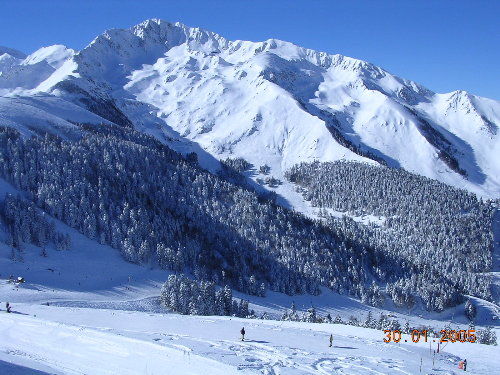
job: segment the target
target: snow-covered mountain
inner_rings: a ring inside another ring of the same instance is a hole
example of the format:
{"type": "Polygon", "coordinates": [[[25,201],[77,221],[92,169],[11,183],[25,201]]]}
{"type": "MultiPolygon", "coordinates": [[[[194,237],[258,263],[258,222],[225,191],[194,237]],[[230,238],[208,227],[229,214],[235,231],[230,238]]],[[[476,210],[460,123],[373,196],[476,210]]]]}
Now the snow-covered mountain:
{"type": "Polygon", "coordinates": [[[0,374],[163,374],[168,367],[173,373],[318,374],[378,374],[455,373],[458,363],[467,357],[471,374],[497,373],[493,346],[451,341],[438,346],[438,337],[416,343],[410,329],[467,330],[473,320],[480,343],[492,344],[500,319],[500,211],[496,202],[484,202],[472,194],[395,168],[403,168],[494,199],[500,196],[499,142],[500,102],[461,92],[440,95],[366,62],[306,49],[276,39],[263,42],[230,41],[212,32],[151,19],[130,29],[107,31],[79,52],[60,45],[45,47],[29,55],[0,46],[0,309],[11,308],[11,314],[0,312],[0,374]],[[405,329],[401,342],[383,343],[385,329],[405,329]],[[316,160],[327,162],[344,159],[352,162],[296,164],[316,160]],[[264,183],[279,194],[270,194],[257,185],[264,183]],[[242,325],[248,330],[244,342],[238,337],[242,325]],[[312,221],[300,213],[323,218],[312,221]]]}
{"type": "MultiPolygon", "coordinates": [[[[129,29],[108,30],[79,52],[60,46],[45,47],[24,58],[21,52],[0,48],[0,118],[9,126],[32,127],[37,124],[110,121],[125,126],[132,126],[165,140],[192,141],[217,158],[242,157],[257,166],[267,164],[271,166],[271,174],[279,178],[285,170],[302,161],[331,161],[341,159],[364,161],[398,167],[492,198],[500,197],[500,135],[500,102],[459,91],[446,94],[436,94],[414,82],[397,77],[370,63],[339,55],[331,55],[273,39],[262,42],[230,41],[215,33],[153,18],[129,29]]],[[[286,185],[277,189],[286,196],[292,194],[286,185]]]]}

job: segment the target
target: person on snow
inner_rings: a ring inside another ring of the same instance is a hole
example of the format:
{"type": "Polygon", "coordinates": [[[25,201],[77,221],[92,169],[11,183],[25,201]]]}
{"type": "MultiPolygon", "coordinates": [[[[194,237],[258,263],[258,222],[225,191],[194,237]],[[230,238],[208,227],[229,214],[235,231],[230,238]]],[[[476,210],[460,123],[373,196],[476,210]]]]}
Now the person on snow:
{"type": "Polygon", "coordinates": [[[244,326],[240,331],[242,338],[241,336],[241,341],[244,341],[245,331],[244,326]]]}
{"type": "Polygon", "coordinates": [[[330,342],[329,347],[332,347],[333,341],[333,334],[331,334],[329,340],[329,344],[330,342]]]}
{"type": "Polygon", "coordinates": [[[466,371],[467,364],[467,360],[465,358],[463,361],[463,370],[466,371]]]}
{"type": "Polygon", "coordinates": [[[10,302],[6,302],[6,309],[7,313],[10,313],[11,311],[11,307],[9,303],[10,302]]]}

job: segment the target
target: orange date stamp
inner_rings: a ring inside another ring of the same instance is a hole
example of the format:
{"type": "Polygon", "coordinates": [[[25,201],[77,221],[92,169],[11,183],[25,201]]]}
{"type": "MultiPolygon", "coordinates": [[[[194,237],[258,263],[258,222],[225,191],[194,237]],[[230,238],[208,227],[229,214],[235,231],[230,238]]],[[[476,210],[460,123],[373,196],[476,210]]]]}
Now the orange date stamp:
{"type": "Polygon", "coordinates": [[[424,342],[437,342],[441,343],[450,342],[454,343],[459,342],[463,343],[468,342],[472,343],[476,342],[476,337],[475,330],[448,330],[444,329],[440,331],[440,337],[435,338],[431,336],[429,331],[425,330],[419,330],[415,329],[409,332],[411,340],[403,339],[401,330],[384,330],[385,337],[383,341],[387,343],[392,342],[398,343],[402,341],[405,342],[412,342],[417,343],[421,341],[424,342]]]}

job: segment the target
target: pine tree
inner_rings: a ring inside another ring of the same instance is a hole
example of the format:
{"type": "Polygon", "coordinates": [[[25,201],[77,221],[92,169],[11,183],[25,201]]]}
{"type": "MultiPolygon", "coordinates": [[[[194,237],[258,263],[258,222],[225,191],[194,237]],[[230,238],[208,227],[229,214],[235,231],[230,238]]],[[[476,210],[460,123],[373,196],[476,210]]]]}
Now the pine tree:
{"type": "Polygon", "coordinates": [[[475,319],[476,315],[476,308],[472,303],[470,300],[467,300],[464,307],[466,317],[470,320],[468,321],[472,321],[475,319]]]}
{"type": "Polygon", "coordinates": [[[366,319],[363,325],[364,327],[371,328],[375,328],[376,324],[375,320],[373,318],[372,313],[373,312],[369,311],[366,319]]]}
{"type": "Polygon", "coordinates": [[[486,328],[480,331],[478,336],[479,340],[479,343],[489,345],[497,345],[497,337],[495,331],[490,327],[486,327],[486,328]]]}
{"type": "Polygon", "coordinates": [[[351,315],[347,324],[354,326],[359,326],[359,322],[357,318],[358,317],[352,316],[351,315]]]}
{"type": "Polygon", "coordinates": [[[409,321],[406,321],[404,325],[403,332],[404,333],[408,334],[411,333],[411,329],[410,326],[409,321]]]}
{"type": "Polygon", "coordinates": [[[304,321],[312,323],[316,323],[318,320],[316,312],[316,310],[312,305],[307,311],[307,312],[304,317],[303,320],[304,321]]]}

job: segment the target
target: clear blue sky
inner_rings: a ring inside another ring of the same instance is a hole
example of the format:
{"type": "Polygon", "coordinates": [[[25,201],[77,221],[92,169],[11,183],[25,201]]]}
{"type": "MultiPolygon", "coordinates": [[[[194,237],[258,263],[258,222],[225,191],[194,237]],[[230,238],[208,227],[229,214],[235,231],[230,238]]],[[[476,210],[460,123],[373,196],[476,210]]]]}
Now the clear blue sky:
{"type": "Polygon", "coordinates": [[[171,1],[143,0],[88,0],[84,1],[62,0],[0,0],[0,44],[29,53],[44,45],[63,44],[79,50],[107,28],[127,28],[148,18],[159,18],[174,22],[180,21],[190,26],[196,26],[217,32],[227,38],[258,41],[273,38],[283,39],[306,47],[333,53],[338,53],[372,62],[402,77],[414,80],[437,92],[446,92],[459,89],[500,100],[500,0],[341,0],[309,1],[251,0],[212,1],[184,0],[171,1]]]}

